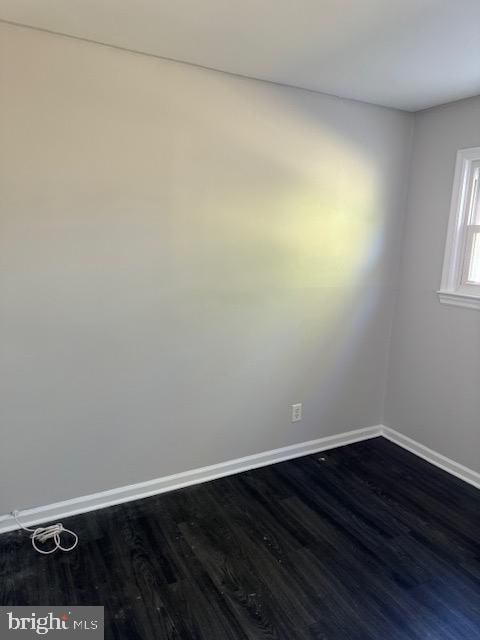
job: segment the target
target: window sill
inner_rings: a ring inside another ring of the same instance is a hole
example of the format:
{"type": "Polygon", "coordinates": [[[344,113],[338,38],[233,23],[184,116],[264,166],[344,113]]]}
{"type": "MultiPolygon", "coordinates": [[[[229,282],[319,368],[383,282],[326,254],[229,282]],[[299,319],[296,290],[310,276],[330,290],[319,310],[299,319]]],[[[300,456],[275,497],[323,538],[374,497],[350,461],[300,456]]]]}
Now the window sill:
{"type": "Polygon", "coordinates": [[[474,309],[480,310],[480,296],[476,296],[457,292],[447,291],[441,291],[443,290],[437,292],[438,296],[440,302],[444,304],[459,306],[474,309]]]}

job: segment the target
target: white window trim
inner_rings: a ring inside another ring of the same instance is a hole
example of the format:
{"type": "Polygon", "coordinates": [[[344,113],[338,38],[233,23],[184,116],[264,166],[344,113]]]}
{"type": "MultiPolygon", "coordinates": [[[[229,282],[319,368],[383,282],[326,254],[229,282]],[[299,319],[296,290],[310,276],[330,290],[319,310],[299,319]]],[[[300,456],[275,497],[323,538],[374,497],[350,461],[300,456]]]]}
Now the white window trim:
{"type": "Polygon", "coordinates": [[[480,286],[466,286],[462,284],[464,277],[464,261],[466,250],[466,220],[470,204],[469,194],[472,172],[480,160],[480,147],[458,150],[457,156],[447,236],[445,249],[445,253],[440,290],[437,292],[440,302],[480,310],[480,286]]]}

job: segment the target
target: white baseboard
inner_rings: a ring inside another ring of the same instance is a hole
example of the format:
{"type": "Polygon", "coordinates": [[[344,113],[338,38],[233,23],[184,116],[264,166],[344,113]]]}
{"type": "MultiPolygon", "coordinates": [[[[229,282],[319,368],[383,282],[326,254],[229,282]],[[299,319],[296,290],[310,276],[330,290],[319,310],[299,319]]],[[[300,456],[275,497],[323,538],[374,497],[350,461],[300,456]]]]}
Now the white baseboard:
{"type": "Polygon", "coordinates": [[[480,489],[480,473],[477,472],[459,463],[402,434],[395,430],[385,426],[381,426],[381,435],[387,439],[436,466],[468,483],[480,489]]]}
{"type": "MultiPolygon", "coordinates": [[[[329,436],[220,463],[118,488],[104,491],[47,505],[24,510],[19,513],[22,522],[27,525],[34,525],[53,521],[57,522],[62,518],[162,493],[260,467],[376,437],[381,435],[383,427],[379,425],[351,431],[336,435],[329,436]]],[[[10,514],[0,515],[0,533],[19,529],[18,525],[10,514]]]]}
{"type": "MultiPolygon", "coordinates": [[[[410,438],[386,426],[377,425],[267,451],[236,459],[151,480],[30,509],[19,512],[21,519],[26,525],[33,525],[60,520],[66,517],[139,499],[241,472],[376,437],[382,436],[405,449],[453,475],[480,489],[480,473],[466,467],[440,454],[410,438]]],[[[0,515],[0,533],[16,530],[18,525],[10,514],[0,515]]]]}

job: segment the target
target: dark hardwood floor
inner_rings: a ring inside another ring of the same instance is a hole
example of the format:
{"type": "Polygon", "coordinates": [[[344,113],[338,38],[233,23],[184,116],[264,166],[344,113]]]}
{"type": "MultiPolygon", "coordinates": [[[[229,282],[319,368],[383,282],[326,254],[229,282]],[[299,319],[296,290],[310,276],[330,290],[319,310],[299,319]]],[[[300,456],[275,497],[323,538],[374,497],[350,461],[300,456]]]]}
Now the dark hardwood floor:
{"type": "Polygon", "coordinates": [[[105,606],[106,638],[152,640],[172,639],[401,640],[480,640],[480,492],[381,438],[371,440],[127,504],[66,519],[63,524],[77,531],[81,541],[75,552],[41,556],[33,551],[26,532],[0,535],[0,604],[37,605],[97,604],[105,606]]]}

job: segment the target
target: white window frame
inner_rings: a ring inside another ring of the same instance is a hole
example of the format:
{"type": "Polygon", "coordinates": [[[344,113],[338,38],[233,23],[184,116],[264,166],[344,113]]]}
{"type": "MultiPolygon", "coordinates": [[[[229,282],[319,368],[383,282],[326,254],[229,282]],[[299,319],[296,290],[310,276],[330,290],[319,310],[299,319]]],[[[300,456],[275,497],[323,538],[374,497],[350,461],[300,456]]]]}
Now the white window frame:
{"type": "Polygon", "coordinates": [[[468,272],[471,256],[473,234],[480,230],[480,225],[473,225],[470,218],[474,205],[473,199],[480,196],[480,147],[458,150],[457,155],[449,222],[446,242],[441,284],[438,294],[440,302],[447,304],[451,304],[480,310],[480,284],[468,281],[468,272]]]}

